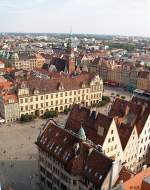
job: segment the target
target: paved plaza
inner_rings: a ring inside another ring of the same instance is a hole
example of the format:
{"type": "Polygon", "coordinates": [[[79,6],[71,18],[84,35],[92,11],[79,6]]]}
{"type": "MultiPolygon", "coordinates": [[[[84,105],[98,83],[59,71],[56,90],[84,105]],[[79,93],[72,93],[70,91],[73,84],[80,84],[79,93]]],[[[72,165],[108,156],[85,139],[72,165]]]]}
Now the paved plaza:
{"type": "MultiPolygon", "coordinates": [[[[40,119],[36,119],[36,120],[25,124],[15,123],[10,125],[6,125],[6,124],[0,127],[0,183],[1,183],[3,188],[4,188],[9,185],[16,190],[39,190],[37,171],[38,167],[37,162],[37,148],[35,144],[37,138],[40,132],[40,130],[46,121],[47,120],[40,119]]],[[[59,117],[55,119],[55,120],[61,124],[64,122],[67,116],[65,115],[60,115],[59,117]]]]}
{"type": "MultiPolygon", "coordinates": [[[[39,190],[38,178],[37,171],[38,167],[37,162],[37,148],[35,144],[37,138],[39,134],[42,127],[46,121],[42,119],[35,119],[37,120],[27,123],[14,123],[10,125],[5,124],[0,127],[0,182],[4,188],[8,185],[12,186],[16,190],[39,190]]],[[[118,94],[126,96],[126,99],[129,100],[132,95],[118,88],[112,88],[106,87],[103,95],[111,96],[111,100],[118,94]],[[115,94],[112,97],[111,93],[115,94]]],[[[58,118],[54,118],[58,123],[63,124],[68,116],[61,114],[58,118]]],[[[107,115],[109,105],[108,105],[97,110],[107,115]]]]}

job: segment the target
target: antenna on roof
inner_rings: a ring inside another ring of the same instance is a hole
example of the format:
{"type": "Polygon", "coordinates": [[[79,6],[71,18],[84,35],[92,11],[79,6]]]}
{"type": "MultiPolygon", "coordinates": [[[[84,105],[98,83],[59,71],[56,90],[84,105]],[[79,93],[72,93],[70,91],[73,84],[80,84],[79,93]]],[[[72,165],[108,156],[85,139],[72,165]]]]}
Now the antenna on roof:
{"type": "Polygon", "coordinates": [[[72,24],[70,27],[70,36],[72,36],[72,24]]]}

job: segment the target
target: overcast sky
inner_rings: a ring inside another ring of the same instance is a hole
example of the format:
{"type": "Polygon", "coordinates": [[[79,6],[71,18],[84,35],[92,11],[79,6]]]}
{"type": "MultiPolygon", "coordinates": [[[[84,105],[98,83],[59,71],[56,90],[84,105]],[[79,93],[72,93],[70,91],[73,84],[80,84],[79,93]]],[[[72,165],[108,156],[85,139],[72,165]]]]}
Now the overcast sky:
{"type": "Polygon", "coordinates": [[[70,30],[70,26],[72,25],[73,33],[86,33],[109,34],[136,35],[143,36],[150,36],[150,0],[0,0],[0,32],[67,32],[67,34],[70,30]]]}

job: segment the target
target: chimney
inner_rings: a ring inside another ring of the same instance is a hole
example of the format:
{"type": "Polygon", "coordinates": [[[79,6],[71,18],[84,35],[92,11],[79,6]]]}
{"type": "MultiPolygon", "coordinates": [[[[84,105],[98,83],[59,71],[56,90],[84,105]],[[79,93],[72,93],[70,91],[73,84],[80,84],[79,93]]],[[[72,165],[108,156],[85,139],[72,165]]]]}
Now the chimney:
{"type": "Polygon", "coordinates": [[[130,110],[130,108],[127,104],[125,111],[125,116],[128,115],[128,114],[130,110]]]}

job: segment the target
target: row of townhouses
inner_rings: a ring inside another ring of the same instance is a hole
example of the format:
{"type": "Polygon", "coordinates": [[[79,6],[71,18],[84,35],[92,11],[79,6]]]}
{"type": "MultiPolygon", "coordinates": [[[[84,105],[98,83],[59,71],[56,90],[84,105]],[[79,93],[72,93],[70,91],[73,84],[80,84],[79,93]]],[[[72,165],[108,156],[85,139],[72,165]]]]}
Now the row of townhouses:
{"type": "Polygon", "coordinates": [[[131,91],[136,88],[141,89],[146,91],[150,91],[150,74],[149,70],[145,70],[144,67],[140,66],[138,66],[133,62],[128,62],[126,63],[122,61],[103,60],[98,59],[98,61],[97,62],[95,58],[95,63],[93,60],[93,63],[89,64],[89,71],[91,72],[98,73],[106,83],[109,82],[115,83],[118,85],[125,87],[129,90],[131,91]]]}
{"type": "Polygon", "coordinates": [[[124,100],[116,99],[111,108],[107,116],[79,105],[74,105],[70,114],[64,126],[60,126],[56,122],[51,120],[46,123],[36,142],[39,152],[39,170],[41,186],[42,190],[57,189],[71,190],[74,189],[85,190],[89,189],[94,190],[109,190],[116,186],[120,189],[123,184],[120,186],[121,177],[127,173],[134,175],[150,165],[149,150],[150,152],[150,111],[149,106],[145,104],[139,99],[135,98],[130,102],[124,100]]]}
{"type": "Polygon", "coordinates": [[[79,106],[74,106],[66,123],[65,128],[73,131],[76,133],[79,129],[81,124],[85,131],[86,137],[96,144],[101,146],[103,153],[109,157],[115,160],[120,160],[126,167],[135,172],[140,171],[144,165],[146,165],[149,159],[148,154],[149,156],[150,136],[150,108],[148,104],[144,104],[136,99],[136,103],[135,99],[131,100],[135,102],[130,102],[120,99],[116,99],[111,108],[107,116],[100,113],[93,112],[91,113],[89,109],[85,108],[79,108],[79,106]]]}

